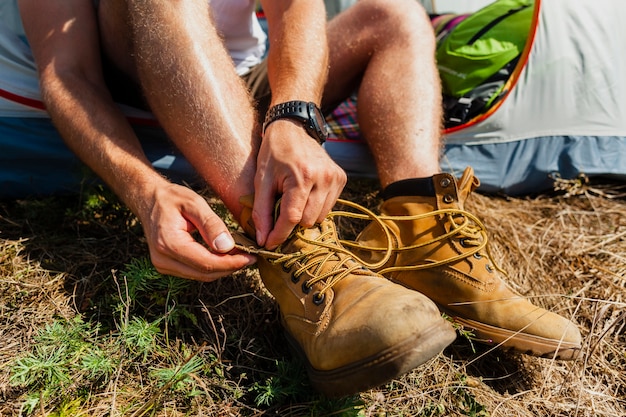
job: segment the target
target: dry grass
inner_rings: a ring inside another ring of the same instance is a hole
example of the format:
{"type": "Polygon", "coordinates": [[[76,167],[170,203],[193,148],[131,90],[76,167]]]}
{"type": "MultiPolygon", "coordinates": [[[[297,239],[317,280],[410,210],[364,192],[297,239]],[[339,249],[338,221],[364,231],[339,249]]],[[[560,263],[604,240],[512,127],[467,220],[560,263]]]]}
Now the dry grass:
{"type": "MultiPolygon", "coordinates": [[[[329,401],[311,392],[299,362],[291,356],[278,325],[276,308],[253,268],[212,284],[170,282],[169,286],[129,296],[130,263],[147,255],[140,228],[132,216],[104,191],[89,197],[0,202],[0,416],[19,416],[27,398],[41,396],[31,415],[84,415],[95,416],[140,415],[172,416],[193,415],[242,415],[487,416],[625,416],[626,407],[626,201],[619,188],[566,183],[558,195],[519,199],[474,195],[468,208],[484,220],[492,239],[492,251],[510,275],[510,282],[522,293],[533,297],[536,303],[573,319],[580,325],[585,343],[581,361],[561,362],[506,353],[474,344],[461,337],[437,358],[387,386],[338,401],[329,401]],[[87,339],[91,345],[103,349],[119,347],[108,355],[116,360],[109,376],[89,379],[79,370],[54,398],[45,398],[40,384],[21,385],[14,382],[15,361],[35,349],[46,326],[80,317],[88,328],[102,326],[87,339]],[[138,317],[158,324],[159,333],[151,339],[156,346],[142,355],[121,343],[120,326],[138,317]],[[159,383],[154,369],[196,364],[182,385],[159,383]],[[272,398],[264,404],[257,396],[272,381],[279,383],[272,398]]],[[[377,202],[369,182],[351,182],[345,195],[373,208],[377,202]]]]}

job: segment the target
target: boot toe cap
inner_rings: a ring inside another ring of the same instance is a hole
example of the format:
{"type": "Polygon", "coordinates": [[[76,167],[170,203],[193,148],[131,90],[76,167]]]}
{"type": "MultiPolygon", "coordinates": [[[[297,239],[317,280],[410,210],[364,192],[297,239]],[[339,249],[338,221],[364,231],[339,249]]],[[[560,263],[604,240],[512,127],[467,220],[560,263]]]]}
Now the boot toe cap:
{"type": "Polygon", "coordinates": [[[364,358],[374,357],[391,348],[391,351],[413,348],[404,346],[406,343],[419,344],[422,339],[425,343],[432,338],[441,338],[441,350],[450,343],[455,336],[453,328],[441,315],[436,305],[423,295],[387,281],[384,286],[375,286],[360,294],[354,294],[344,291],[333,300],[332,318],[321,336],[315,339],[315,346],[310,347],[311,355],[317,358],[317,365],[323,369],[333,369],[364,358]],[[327,351],[337,352],[328,356],[327,351]]]}

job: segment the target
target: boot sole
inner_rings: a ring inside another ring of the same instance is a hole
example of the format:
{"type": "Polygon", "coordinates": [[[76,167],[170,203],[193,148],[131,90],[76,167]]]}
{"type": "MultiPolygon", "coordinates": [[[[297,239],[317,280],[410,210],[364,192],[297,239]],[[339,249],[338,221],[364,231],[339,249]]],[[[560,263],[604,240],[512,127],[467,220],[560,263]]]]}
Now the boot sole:
{"type": "Polygon", "coordinates": [[[481,343],[491,345],[495,345],[506,350],[545,358],[549,358],[561,360],[573,360],[577,359],[581,351],[581,345],[559,340],[545,338],[520,332],[516,332],[506,329],[500,328],[468,319],[449,314],[452,319],[463,326],[464,328],[472,330],[481,343]]]}
{"type": "Polygon", "coordinates": [[[381,385],[406,373],[421,365],[437,355],[457,338],[456,332],[448,322],[442,319],[440,322],[420,334],[411,337],[400,343],[377,354],[334,370],[324,371],[315,369],[309,362],[295,340],[286,331],[286,336],[291,346],[307,362],[307,372],[312,385],[316,390],[328,397],[335,398],[354,394],[381,385]]]}

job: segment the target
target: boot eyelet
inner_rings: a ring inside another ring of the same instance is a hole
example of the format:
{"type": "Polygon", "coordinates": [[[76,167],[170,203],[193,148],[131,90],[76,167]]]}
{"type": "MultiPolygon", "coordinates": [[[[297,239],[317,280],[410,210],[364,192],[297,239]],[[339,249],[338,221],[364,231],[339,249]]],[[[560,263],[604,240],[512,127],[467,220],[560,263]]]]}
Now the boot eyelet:
{"type": "Polygon", "coordinates": [[[454,202],[454,197],[450,194],[445,194],[443,197],[443,201],[448,204],[454,202]]]}
{"type": "Polygon", "coordinates": [[[451,184],[451,182],[450,178],[446,177],[445,177],[441,179],[440,184],[441,187],[446,188],[451,184]]]}
{"type": "Polygon", "coordinates": [[[286,273],[290,273],[291,268],[287,267],[283,262],[281,265],[282,270],[286,273]]]}
{"type": "Polygon", "coordinates": [[[489,273],[493,273],[494,272],[494,268],[489,264],[488,264],[484,267],[486,267],[486,269],[489,273]]]}
{"type": "Polygon", "coordinates": [[[482,256],[479,252],[475,252],[473,255],[474,258],[477,259],[481,259],[482,257],[482,256]]]}
{"type": "Polygon", "coordinates": [[[295,274],[292,274],[291,277],[291,281],[294,283],[298,283],[300,280],[300,276],[295,274]]]}
{"type": "Polygon", "coordinates": [[[464,248],[466,248],[470,247],[470,246],[467,241],[467,239],[463,238],[459,240],[460,245],[464,248]]]}
{"type": "Polygon", "coordinates": [[[302,292],[305,294],[309,294],[312,288],[312,287],[308,285],[306,281],[302,284],[302,292]]]}
{"type": "Polygon", "coordinates": [[[314,294],[312,300],[314,304],[319,306],[320,305],[324,302],[325,298],[325,294],[318,292],[314,294]]]}

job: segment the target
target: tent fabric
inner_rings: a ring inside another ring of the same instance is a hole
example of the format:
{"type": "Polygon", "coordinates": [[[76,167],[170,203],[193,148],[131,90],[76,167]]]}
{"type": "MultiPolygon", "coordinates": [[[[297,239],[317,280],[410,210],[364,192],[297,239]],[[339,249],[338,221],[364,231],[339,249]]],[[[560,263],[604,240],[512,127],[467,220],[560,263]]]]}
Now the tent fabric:
{"type": "MultiPolygon", "coordinates": [[[[626,4],[620,0],[599,0],[592,2],[574,2],[567,0],[536,1],[535,17],[529,43],[527,60],[519,60],[523,66],[508,95],[489,113],[464,125],[445,131],[445,149],[441,163],[444,170],[458,174],[468,165],[472,165],[482,184],[479,190],[517,195],[545,191],[552,187],[554,177],[573,178],[581,174],[589,176],[607,176],[626,181],[626,64],[626,4]]],[[[374,175],[373,163],[362,141],[333,139],[327,143],[327,149],[336,160],[363,175],[374,175]],[[362,161],[350,160],[354,154],[362,161]]]]}
{"type": "MultiPolygon", "coordinates": [[[[589,177],[599,176],[621,181],[626,180],[626,151],[624,136],[570,136],[558,135],[499,143],[469,144],[446,144],[441,163],[442,169],[457,176],[462,174],[466,166],[471,165],[481,182],[480,191],[486,193],[498,193],[510,195],[525,195],[547,191],[553,188],[556,178],[565,179],[573,179],[583,174],[589,177]]],[[[373,159],[367,147],[360,141],[330,140],[324,146],[336,162],[354,176],[368,178],[376,178],[376,172],[373,159]]]]}
{"type": "Polygon", "coordinates": [[[626,134],[626,80],[624,76],[626,68],[626,28],[623,23],[626,18],[626,4],[619,0],[599,0],[592,2],[573,2],[566,0],[541,1],[536,35],[528,60],[515,87],[496,113],[482,122],[447,134],[447,143],[496,143],[544,136],[567,135],[621,136],[626,134]]]}
{"type": "MultiPolygon", "coordinates": [[[[57,194],[73,194],[79,192],[86,185],[100,183],[96,176],[66,147],[49,118],[41,117],[0,117],[0,185],[0,198],[21,198],[31,196],[41,196],[57,194]]],[[[147,157],[154,167],[172,180],[178,182],[197,183],[199,178],[187,160],[170,144],[163,131],[158,127],[146,125],[135,125],[134,129],[141,140],[147,157]]]]}
{"type": "Polygon", "coordinates": [[[590,177],[604,177],[617,180],[626,180],[626,170],[624,166],[626,159],[626,141],[624,137],[610,136],[579,136],[560,135],[530,138],[523,140],[500,143],[486,143],[478,145],[458,144],[448,144],[442,164],[445,170],[460,175],[470,160],[481,181],[480,191],[488,193],[503,193],[509,195],[521,195],[537,193],[554,189],[555,179],[573,179],[583,175],[590,177]]]}
{"type": "Polygon", "coordinates": [[[24,38],[15,33],[4,21],[0,21],[0,100],[0,117],[20,117],[24,116],[35,117],[47,117],[40,99],[36,68],[29,48],[24,38]]]}
{"type": "Polygon", "coordinates": [[[457,171],[462,169],[465,160],[478,167],[477,172],[484,185],[483,190],[502,191],[508,194],[522,194],[545,190],[552,186],[552,177],[573,178],[581,174],[626,179],[626,51],[626,3],[619,0],[599,0],[592,2],[573,2],[566,0],[538,1],[539,11],[535,24],[536,31],[527,62],[509,95],[490,116],[472,125],[450,131],[446,136],[446,157],[443,162],[449,161],[450,169],[457,171]]]}

